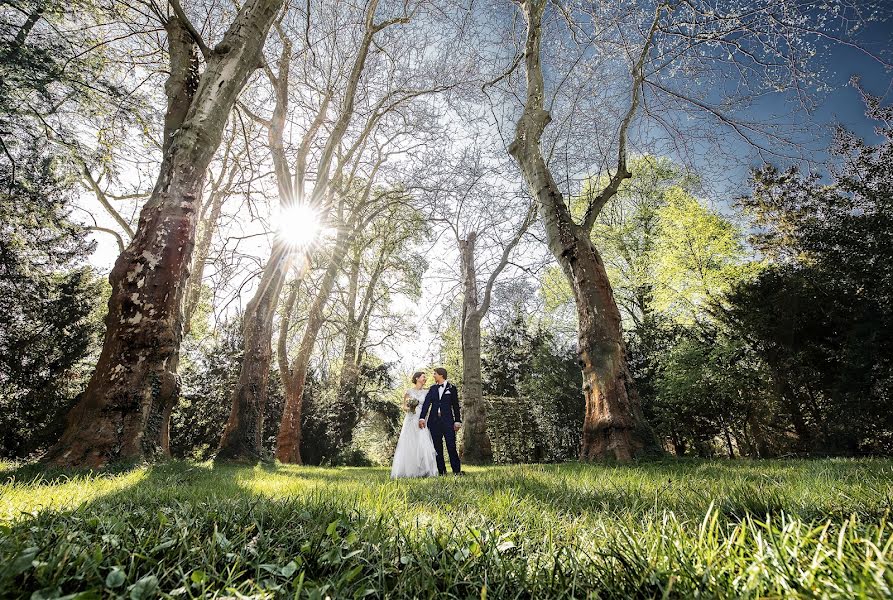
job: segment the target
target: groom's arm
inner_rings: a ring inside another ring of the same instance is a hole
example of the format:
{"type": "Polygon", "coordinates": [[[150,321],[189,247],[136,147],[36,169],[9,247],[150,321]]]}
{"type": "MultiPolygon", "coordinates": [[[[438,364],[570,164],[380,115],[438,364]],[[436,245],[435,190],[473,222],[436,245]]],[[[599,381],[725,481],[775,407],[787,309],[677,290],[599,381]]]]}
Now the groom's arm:
{"type": "Polygon", "coordinates": [[[458,390],[454,385],[454,391],[452,401],[452,407],[454,415],[454,421],[456,425],[461,425],[460,403],[458,395],[458,390]]]}

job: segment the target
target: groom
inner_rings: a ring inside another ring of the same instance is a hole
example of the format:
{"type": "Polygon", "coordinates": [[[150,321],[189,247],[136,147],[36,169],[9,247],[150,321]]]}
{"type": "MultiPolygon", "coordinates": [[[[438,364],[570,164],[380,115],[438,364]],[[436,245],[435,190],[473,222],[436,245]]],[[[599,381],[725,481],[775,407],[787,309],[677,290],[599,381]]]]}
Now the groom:
{"type": "Polygon", "coordinates": [[[461,426],[460,407],[457,388],[447,380],[447,370],[441,367],[433,369],[435,385],[430,388],[426,396],[420,413],[419,428],[423,429],[428,425],[436,451],[436,459],[439,475],[446,475],[446,470],[443,452],[443,442],[445,438],[450,460],[451,467],[454,474],[461,474],[461,466],[456,447],[456,433],[461,426]],[[426,420],[425,416],[430,408],[430,415],[426,420]]]}

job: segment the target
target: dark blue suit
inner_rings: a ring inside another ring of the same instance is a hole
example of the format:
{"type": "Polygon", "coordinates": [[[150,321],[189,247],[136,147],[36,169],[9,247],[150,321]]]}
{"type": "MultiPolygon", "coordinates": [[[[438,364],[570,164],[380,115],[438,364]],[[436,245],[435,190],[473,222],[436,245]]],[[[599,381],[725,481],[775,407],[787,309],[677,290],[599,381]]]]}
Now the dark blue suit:
{"type": "Polygon", "coordinates": [[[456,434],[454,428],[455,422],[461,422],[460,407],[457,388],[447,381],[443,394],[440,394],[440,385],[435,385],[430,388],[425,398],[419,417],[426,420],[426,425],[430,431],[437,455],[436,460],[439,473],[446,474],[446,468],[443,453],[443,444],[445,440],[452,470],[456,474],[462,470],[456,446],[456,434]]]}

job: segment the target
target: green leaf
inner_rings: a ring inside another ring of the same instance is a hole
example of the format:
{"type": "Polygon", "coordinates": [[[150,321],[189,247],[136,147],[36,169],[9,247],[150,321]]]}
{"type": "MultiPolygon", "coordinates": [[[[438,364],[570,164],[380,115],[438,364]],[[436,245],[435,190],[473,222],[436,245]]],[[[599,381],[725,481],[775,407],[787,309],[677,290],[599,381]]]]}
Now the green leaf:
{"type": "Polygon", "coordinates": [[[110,571],[106,577],[105,582],[106,587],[113,589],[122,586],[126,579],[126,574],[122,570],[117,567],[110,571]]]}
{"type": "Polygon", "coordinates": [[[32,566],[32,562],[40,549],[36,547],[28,547],[21,552],[13,561],[10,567],[11,574],[14,576],[21,574],[32,566]]]}
{"type": "Polygon", "coordinates": [[[34,591],[30,596],[30,600],[58,600],[61,594],[61,590],[58,586],[53,588],[48,588],[34,591]]]}
{"type": "Polygon", "coordinates": [[[218,544],[222,549],[226,550],[230,548],[231,544],[229,540],[220,532],[218,530],[215,534],[215,539],[218,544]]]}
{"type": "Polygon", "coordinates": [[[202,570],[193,570],[190,576],[190,581],[194,584],[199,585],[207,580],[207,574],[202,570]]]}
{"type": "Polygon", "coordinates": [[[158,587],[158,578],[153,575],[147,575],[139,580],[139,581],[130,588],[130,596],[131,600],[140,600],[151,597],[158,587]]]}
{"type": "Polygon", "coordinates": [[[331,522],[330,522],[326,530],[326,534],[331,537],[332,536],[336,533],[338,525],[338,521],[336,520],[331,522]]]}
{"type": "Polygon", "coordinates": [[[349,583],[355,579],[362,571],[364,565],[357,565],[357,566],[348,571],[343,578],[344,582],[349,583]]]}
{"type": "Polygon", "coordinates": [[[281,575],[287,578],[291,578],[298,569],[298,565],[294,561],[290,561],[290,562],[283,566],[280,570],[281,575]]]}

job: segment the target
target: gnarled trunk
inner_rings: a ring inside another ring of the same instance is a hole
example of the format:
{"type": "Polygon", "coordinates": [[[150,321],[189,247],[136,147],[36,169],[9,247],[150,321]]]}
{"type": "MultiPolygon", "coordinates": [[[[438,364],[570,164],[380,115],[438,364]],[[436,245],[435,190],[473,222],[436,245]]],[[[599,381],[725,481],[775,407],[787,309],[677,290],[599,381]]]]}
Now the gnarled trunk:
{"type": "Polygon", "coordinates": [[[464,291],[461,331],[461,340],[463,367],[462,413],[463,417],[463,461],[473,464],[478,464],[492,461],[492,450],[486,424],[485,406],[483,399],[481,367],[481,325],[482,315],[479,309],[477,289],[477,278],[474,258],[476,235],[472,232],[463,240],[459,240],[460,259],[464,291]]]}
{"type": "Polygon", "coordinates": [[[153,459],[168,454],[169,416],[178,395],[177,369],[182,332],[181,301],[188,274],[196,227],[196,211],[210,161],[219,144],[227,117],[250,72],[257,66],[265,36],[282,0],[252,0],[244,5],[219,45],[208,55],[206,71],[198,78],[195,45],[184,24],[172,17],[167,26],[171,57],[171,75],[166,86],[169,99],[165,125],[164,156],[157,182],[150,198],[142,209],[135,238],[118,258],[109,279],[112,288],[102,353],[85,391],[68,415],[66,427],[59,441],[47,453],[46,460],[56,466],[101,466],[111,461],[153,459]]]}
{"type": "Polygon", "coordinates": [[[645,421],[627,362],[626,349],[622,337],[620,316],[601,256],[590,240],[589,232],[597,212],[616,191],[621,181],[629,176],[625,161],[625,132],[637,104],[636,79],[631,107],[621,126],[618,170],[596,201],[590,204],[583,226],[574,222],[560,190],[546,164],[539,146],[541,136],[551,117],[544,107],[544,81],[540,57],[542,37],[542,16],[547,4],[545,0],[524,0],[521,6],[528,24],[525,53],[527,92],[524,111],[517,124],[516,135],[508,150],[517,162],[533,196],[537,202],[546,231],[548,246],[561,266],[574,293],[579,325],[578,345],[579,361],[583,374],[583,388],[586,404],[581,455],[582,460],[610,457],[620,460],[629,460],[645,450],[657,450],[656,440],[645,421]]]}

